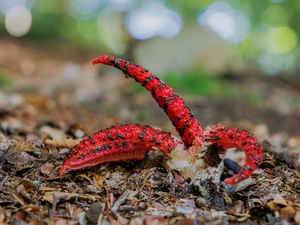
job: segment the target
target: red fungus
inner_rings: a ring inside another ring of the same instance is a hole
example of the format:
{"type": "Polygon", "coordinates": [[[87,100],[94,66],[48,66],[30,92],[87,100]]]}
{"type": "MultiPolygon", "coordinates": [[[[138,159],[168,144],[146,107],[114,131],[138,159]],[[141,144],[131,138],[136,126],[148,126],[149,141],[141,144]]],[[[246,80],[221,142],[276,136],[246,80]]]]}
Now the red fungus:
{"type": "Polygon", "coordinates": [[[92,60],[93,64],[100,63],[116,67],[124,72],[126,76],[133,78],[149,91],[170,119],[181,137],[181,140],[172,137],[170,133],[144,125],[131,124],[116,126],[102,130],[85,138],[77,145],[72,150],[68,156],[66,156],[60,172],[61,176],[67,170],[75,170],[100,164],[104,162],[109,162],[133,159],[142,160],[147,151],[157,148],[168,154],[175,148],[184,144],[187,154],[191,153],[195,147],[201,147],[204,141],[210,142],[225,150],[233,147],[242,149],[245,154],[245,162],[241,170],[238,174],[225,180],[226,187],[229,188],[233,185],[238,183],[249,177],[261,162],[262,156],[262,149],[256,138],[246,130],[235,128],[227,128],[220,124],[210,127],[203,132],[201,127],[191,111],[180,96],[171,88],[157,77],[147,70],[128,61],[111,56],[104,55],[92,60]]]}
{"type": "Polygon", "coordinates": [[[153,150],[154,147],[158,148],[167,154],[178,144],[182,142],[178,139],[174,139],[170,133],[144,125],[134,124],[125,124],[127,125],[114,126],[97,132],[85,138],[78,144],[72,150],[66,157],[60,171],[61,176],[66,170],[74,170],[94,166],[100,163],[127,160],[136,159],[140,160],[144,158],[146,151],[153,150]]]}

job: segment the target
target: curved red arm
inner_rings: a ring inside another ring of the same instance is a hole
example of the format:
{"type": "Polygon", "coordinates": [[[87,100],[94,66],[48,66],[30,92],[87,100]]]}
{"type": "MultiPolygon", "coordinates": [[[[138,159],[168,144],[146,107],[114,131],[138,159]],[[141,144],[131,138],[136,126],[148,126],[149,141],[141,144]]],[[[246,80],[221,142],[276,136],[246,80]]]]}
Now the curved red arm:
{"type": "Polygon", "coordinates": [[[262,157],[263,153],[262,148],[257,139],[252,134],[245,130],[237,128],[227,128],[219,123],[218,125],[210,127],[205,131],[205,140],[209,142],[215,143],[219,146],[226,148],[224,149],[233,148],[238,148],[243,150],[245,154],[245,161],[243,166],[239,173],[234,176],[230,178],[225,179],[225,183],[229,185],[236,184],[243,180],[247,178],[252,174],[254,170],[256,170],[261,162],[262,157]]]}
{"type": "Polygon", "coordinates": [[[171,88],[157,77],[149,71],[140,66],[134,64],[128,61],[118,58],[111,56],[103,55],[91,61],[94,64],[101,63],[106,65],[113,66],[121,70],[128,76],[135,79],[139,83],[152,94],[153,98],[157,101],[160,107],[163,108],[168,117],[169,117],[180,136],[186,147],[190,147],[193,143],[197,137],[199,141],[202,144],[204,140],[203,132],[201,127],[191,111],[180,96],[171,88]]]}
{"type": "Polygon", "coordinates": [[[125,125],[113,126],[109,128],[99,131],[85,138],[77,145],[73,148],[69,155],[66,156],[60,171],[61,176],[67,170],[76,170],[97,165],[101,163],[135,159],[140,160],[144,158],[146,151],[153,150],[154,147],[160,149],[166,154],[176,147],[181,141],[173,138],[170,133],[144,125],[134,124],[127,124],[125,125]]]}

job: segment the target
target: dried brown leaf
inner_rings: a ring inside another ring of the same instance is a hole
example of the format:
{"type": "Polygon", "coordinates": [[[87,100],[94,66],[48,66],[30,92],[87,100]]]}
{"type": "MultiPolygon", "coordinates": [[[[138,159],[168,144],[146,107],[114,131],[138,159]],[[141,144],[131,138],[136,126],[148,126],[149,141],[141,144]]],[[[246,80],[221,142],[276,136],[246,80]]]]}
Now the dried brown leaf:
{"type": "Polygon", "coordinates": [[[93,184],[98,188],[102,187],[105,180],[104,177],[97,174],[94,174],[93,179],[93,184]]]}
{"type": "Polygon", "coordinates": [[[48,187],[40,187],[39,190],[42,191],[46,191],[47,192],[52,191],[56,191],[57,189],[58,188],[48,187]]]}
{"type": "Polygon", "coordinates": [[[300,224],[300,209],[298,209],[295,214],[294,221],[295,219],[296,224],[300,224]]]}
{"type": "Polygon", "coordinates": [[[54,196],[56,197],[60,197],[66,199],[64,200],[69,200],[71,199],[80,196],[77,194],[68,193],[64,192],[55,191],[51,192],[46,192],[43,197],[43,200],[46,201],[50,202],[52,205],[54,201],[54,196]]]}
{"type": "Polygon", "coordinates": [[[70,139],[63,137],[62,138],[56,139],[50,140],[52,139],[47,139],[43,142],[46,144],[61,148],[72,148],[76,145],[82,140],[80,139],[70,139]]]}
{"type": "Polygon", "coordinates": [[[23,185],[25,189],[23,190],[27,191],[36,189],[36,184],[30,180],[26,179],[23,179],[19,184],[19,185],[23,185]]]}
{"type": "Polygon", "coordinates": [[[24,169],[31,168],[35,167],[36,163],[36,158],[23,151],[9,150],[5,155],[4,157],[7,162],[16,170],[19,171],[24,169]]]}
{"type": "Polygon", "coordinates": [[[39,214],[41,214],[43,210],[41,206],[37,205],[29,205],[23,208],[25,210],[23,211],[31,212],[35,212],[39,214]]]}
{"type": "Polygon", "coordinates": [[[40,169],[41,172],[46,175],[51,176],[49,175],[53,174],[54,170],[54,168],[53,164],[51,164],[47,162],[48,163],[43,164],[40,169]]]}
{"type": "Polygon", "coordinates": [[[280,195],[275,195],[277,196],[274,196],[273,202],[278,205],[283,206],[287,206],[287,203],[285,199],[280,195]]]}
{"type": "Polygon", "coordinates": [[[62,138],[65,138],[66,135],[64,131],[60,129],[49,126],[44,126],[40,128],[40,132],[45,135],[51,137],[53,139],[58,139],[58,140],[62,138]]]}
{"type": "Polygon", "coordinates": [[[287,206],[283,208],[280,210],[280,216],[290,219],[291,219],[295,216],[296,210],[291,206],[287,206]]]}
{"type": "Polygon", "coordinates": [[[9,148],[9,150],[21,151],[30,152],[39,152],[39,150],[36,146],[34,142],[28,141],[17,141],[13,143],[9,148]]]}
{"type": "Polygon", "coordinates": [[[9,223],[8,219],[6,219],[5,212],[4,210],[0,209],[0,224],[3,225],[8,225],[9,223]]]}

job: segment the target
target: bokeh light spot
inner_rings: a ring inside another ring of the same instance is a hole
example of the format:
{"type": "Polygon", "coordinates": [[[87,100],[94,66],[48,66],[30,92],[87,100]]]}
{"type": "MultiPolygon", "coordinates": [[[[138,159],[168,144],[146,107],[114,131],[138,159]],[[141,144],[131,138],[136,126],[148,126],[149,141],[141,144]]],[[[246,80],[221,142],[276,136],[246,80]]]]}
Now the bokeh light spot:
{"type": "Polygon", "coordinates": [[[289,71],[297,65],[297,60],[294,54],[289,53],[285,54],[276,54],[264,53],[258,57],[258,62],[260,66],[263,71],[270,75],[273,75],[279,73],[283,71],[289,71]]]}
{"type": "Polygon", "coordinates": [[[26,6],[22,5],[16,5],[8,10],[5,16],[5,27],[8,33],[13,36],[18,37],[20,37],[26,35],[30,29],[32,24],[32,16],[31,12],[26,6]]]}
{"type": "Polygon", "coordinates": [[[130,9],[134,4],[135,0],[110,0],[106,3],[114,10],[119,11],[125,11],[130,9]]]}
{"type": "Polygon", "coordinates": [[[287,27],[276,27],[271,29],[270,29],[268,33],[267,34],[267,49],[270,53],[279,54],[283,54],[291,51],[295,49],[297,45],[297,36],[296,34],[291,28],[287,27]]]}
{"type": "Polygon", "coordinates": [[[27,0],[0,0],[0,11],[5,15],[6,15],[8,11],[15,7],[19,5],[25,5],[26,1],[27,0]]]}
{"type": "Polygon", "coordinates": [[[234,22],[232,17],[226,13],[222,12],[216,12],[207,12],[207,14],[205,16],[205,24],[218,33],[219,33],[222,38],[227,39],[231,37],[234,31],[234,22]]]}
{"type": "Polygon", "coordinates": [[[198,17],[198,24],[208,27],[212,30],[219,34],[222,38],[231,40],[235,42],[239,42],[245,39],[248,35],[250,31],[250,23],[248,18],[241,12],[237,10],[232,9],[230,5],[224,2],[215,2],[208,7],[203,14],[198,17]]]}
{"type": "Polygon", "coordinates": [[[159,2],[146,2],[142,7],[138,9],[133,11],[127,16],[126,21],[126,26],[129,32],[134,38],[140,40],[144,40],[156,36],[160,36],[170,38],[178,34],[181,30],[182,24],[180,16],[173,11],[167,8],[163,3],[159,2]]]}

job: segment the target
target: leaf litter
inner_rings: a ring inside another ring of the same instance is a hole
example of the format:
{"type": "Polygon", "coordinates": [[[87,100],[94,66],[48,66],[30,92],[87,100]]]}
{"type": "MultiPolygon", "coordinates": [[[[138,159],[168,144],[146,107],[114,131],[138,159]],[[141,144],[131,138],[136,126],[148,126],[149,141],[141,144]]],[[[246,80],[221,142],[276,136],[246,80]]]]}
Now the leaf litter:
{"type": "MultiPolygon", "coordinates": [[[[185,180],[175,171],[168,171],[165,166],[162,154],[158,152],[150,152],[144,160],[105,164],[89,169],[69,173],[63,176],[58,175],[65,154],[84,136],[99,128],[114,124],[118,121],[130,122],[128,112],[122,114],[125,106],[138,107],[129,98],[127,102],[121,102],[116,110],[120,110],[120,115],[105,111],[105,107],[95,107],[90,104],[83,107],[76,103],[73,93],[60,90],[56,95],[33,97],[27,93],[1,91],[1,95],[7,101],[0,101],[0,224],[162,224],[233,224],[237,223],[264,224],[300,224],[299,132],[291,134],[284,132],[270,134],[267,124],[262,123],[255,125],[246,119],[243,123],[256,133],[260,134],[264,149],[264,158],[259,170],[252,177],[253,184],[234,194],[228,193],[208,180],[204,182],[196,182],[185,180]]],[[[223,178],[232,176],[234,170],[229,162],[229,169],[225,164],[222,176],[223,178]]],[[[230,158],[242,165],[243,158],[238,152],[232,151],[230,158]]],[[[138,104],[143,105],[156,115],[148,99],[138,104]]],[[[156,123],[166,130],[174,131],[167,122],[156,123]]],[[[111,76],[116,88],[123,86],[122,81],[111,76]]],[[[115,100],[119,97],[112,90],[110,98],[115,100]]],[[[204,106],[216,111],[218,106],[204,106]]],[[[191,106],[198,104],[196,100],[191,100],[191,106]]],[[[145,123],[152,124],[150,120],[145,123]]],[[[97,97],[97,102],[102,101],[97,97]]]]}

